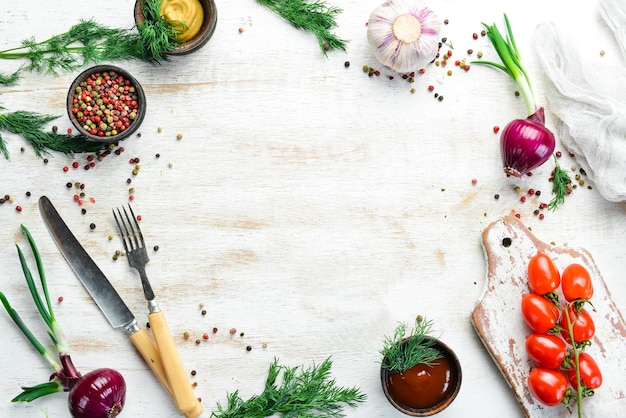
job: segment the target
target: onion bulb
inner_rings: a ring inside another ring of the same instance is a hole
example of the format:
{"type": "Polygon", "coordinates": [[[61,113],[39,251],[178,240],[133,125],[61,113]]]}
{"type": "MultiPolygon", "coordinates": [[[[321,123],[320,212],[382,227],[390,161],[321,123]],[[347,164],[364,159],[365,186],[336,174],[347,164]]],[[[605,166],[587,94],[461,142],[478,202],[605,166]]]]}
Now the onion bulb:
{"type": "Polygon", "coordinates": [[[556,143],[554,134],[544,125],[545,116],[543,107],[541,107],[525,119],[514,119],[506,125],[501,134],[500,141],[500,148],[503,166],[506,174],[510,176],[521,177],[529,172],[545,163],[551,156],[554,151],[556,143]]]}
{"type": "Polygon", "coordinates": [[[441,22],[437,15],[420,0],[389,0],[373,10],[370,16],[367,31],[368,41],[375,57],[380,63],[393,70],[400,73],[406,73],[420,69],[435,59],[439,49],[439,33],[441,29],[441,22]]]}
{"type": "Polygon", "coordinates": [[[126,386],[125,382],[121,374],[115,370],[107,368],[102,368],[90,372],[79,378],[71,389],[68,398],[69,409],[73,418],[115,418],[122,410],[125,402],[126,386]]]}

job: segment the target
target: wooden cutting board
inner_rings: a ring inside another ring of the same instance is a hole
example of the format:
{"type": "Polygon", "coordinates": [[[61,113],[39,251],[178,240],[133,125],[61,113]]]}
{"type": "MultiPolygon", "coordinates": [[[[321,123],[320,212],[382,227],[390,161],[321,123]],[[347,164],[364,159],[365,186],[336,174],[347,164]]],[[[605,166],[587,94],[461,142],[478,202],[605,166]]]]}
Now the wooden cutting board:
{"type": "Polygon", "coordinates": [[[511,215],[491,223],[483,232],[482,241],[487,263],[485,288],[472,313],[471,320],[476,331],[513,391],[525,415],[529,417],[576,417],[575,407],[568,408],[564,406],[546,407],[536,401],[527,388],[527,375],[533,364],[525,352],[525,338],[531,331],[521,317],[521,295],[529,291],[527,283],[527,264],[532,256],[541,251],[551,257],[561,272],[569,264],[577,262],[587,267],[592,277],[595,293],[591,300],[595,309],[587,306],[594,320],[596,333],[591,346],[585,350],[596,360],[603,374],[603,385],[590,397],[583,400],[584,417],[613,418],[626,418],[626,325],[592,257],[586,250],[551,245],[538,240],[519,219],[511,215]]]}

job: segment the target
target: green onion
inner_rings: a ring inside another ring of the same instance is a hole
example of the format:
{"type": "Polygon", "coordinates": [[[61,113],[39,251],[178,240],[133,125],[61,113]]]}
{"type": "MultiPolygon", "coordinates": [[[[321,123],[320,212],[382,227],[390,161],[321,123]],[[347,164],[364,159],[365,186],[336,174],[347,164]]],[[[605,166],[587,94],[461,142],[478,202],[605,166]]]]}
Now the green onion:
{"type": "Polygon", "coordinates": [[[32,235],[25,226],[21,224],[21,228],[26,237],[35,259],[43,293],[43,299],[38,289],[25,257],[20,247],[16,246],[22,269],[33,300],[43,320],[48,328],[48,335],[56,348],[60,362],[57,362],[49,350],[41,343],[24,322],[17,311],[13,308],[4,293],[0,292],[0,301],[13,321],[39,353],[54,370],[50,381],[29,387],[22,387],[23,392],[13,398],[12,402],[24,401],[29,402],[42,396],[66,390],[74,384],[81,376],[74,366],[71,360],[65,335],[54,314],[51,302],[41,256],[32,235]]]}
{"type": "Polygon", "coordinates": [[[486,30],[486,34],[500,58],[503,64],[482,60],[472,61],[472,64],[482,64],[491,66],[500,69],[509,75],[515,82],[519,88],[526,105],[528,115],[533,114],[537,109],[534,91],[529,77],[522,63],[522,59],[515,41],[510,23],[506,14],[504,14],[504,18],[506,26],[506,38],[504,37],[495,24],[489,25],[482,23],[486,30]]]}

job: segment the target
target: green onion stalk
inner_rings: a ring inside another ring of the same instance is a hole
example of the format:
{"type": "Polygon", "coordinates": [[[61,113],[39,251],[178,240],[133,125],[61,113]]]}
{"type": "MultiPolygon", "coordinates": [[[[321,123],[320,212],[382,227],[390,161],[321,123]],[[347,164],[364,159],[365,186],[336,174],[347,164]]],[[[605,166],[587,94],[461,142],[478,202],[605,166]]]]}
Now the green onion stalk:
{"type": "Polygon", "coordinates": [[[53,373],[48,381],[34,386],[22,387],[22,392],[11,400],[14,402],[29,402],[43,396],[58,392],[69,391],[81,377],[71,359],[68,345],[65,335],[54,314],[51,302],[41,256],[32,236],[26,227],[22,224],[21,229],[26,236],[35,259],[43,293],[43,299],[38,289],[30,269],[27,264],[25,257],[20,247],[16,245],[20,262],[30,293],[39,312],[48,329],[47,333],[56,349],[57,355],[53,355],[35,336],[23,321],[18,312],[12,307],[4,293],[0,292],[0,299],[9,316],[43,358],[53,369],[53,373]]]}
{"type": "MultiPolygon", "coordinates": [[[[527,115],[526,119],[516,119],[508,123],[501,133],[500,140],[501,155],[505,173],[509,176],[521,178],[545,163],[553,156],[556,143],[554,134],[545,125],[545,117],[544,108],[537,104],[535,92],[530,77],[523,64],[522,58],[517,46],[508,17],[504,14],[506,29],[504,36],[495,24],[491,25],[483,23],[487,36],[502,62],[496,62],[484,60],[476,60],[471,63],[487,65],[502,71],[510,76],[518,87],[525,104],[527,115]]],[[[563,203],[565,195],[569,193],[569,176],[558,164],[554,156],[555,165],[552,190],[553,198],[549,205],[552,210],[563,203]]]]}

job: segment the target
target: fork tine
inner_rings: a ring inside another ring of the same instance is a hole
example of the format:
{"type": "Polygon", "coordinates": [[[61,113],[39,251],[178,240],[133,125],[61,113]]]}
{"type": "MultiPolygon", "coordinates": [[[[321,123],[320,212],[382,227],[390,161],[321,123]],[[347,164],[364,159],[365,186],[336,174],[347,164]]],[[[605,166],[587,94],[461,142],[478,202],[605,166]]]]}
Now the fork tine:
{"type": "Polygon", "coordinates": [[[141,247],[145,247],[145,244],[143,236],[136,217],[131,207],[129,203],[128,207],[130,212],[132,216],[132,222],[130,221],[129,216],[124,207],[125,214],[134,237],[137,248],[141,247]],[[134,222],[136,229],[133,227],[133,222],[134,222]]]}
{"type": "Polygon", "coordinates": [[[120,211],[118,207],[117,211],[118,213],[116,216],[115,210],[112,210],[113,214],[119,230],[125,250],[128,254],[129,250],[129,246],[128,248],[126,237],[128,236],[128,231],[124,222],[120,211]],[[119,219],[118,217],[119,214],[119,219]]]}

